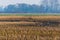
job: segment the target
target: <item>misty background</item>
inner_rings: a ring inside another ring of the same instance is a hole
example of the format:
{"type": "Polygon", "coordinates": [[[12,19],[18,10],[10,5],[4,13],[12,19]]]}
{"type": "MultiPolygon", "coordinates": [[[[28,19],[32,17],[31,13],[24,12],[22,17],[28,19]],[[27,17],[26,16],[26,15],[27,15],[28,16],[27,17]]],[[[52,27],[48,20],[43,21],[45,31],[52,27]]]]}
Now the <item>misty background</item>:
{"type": "Polygon", "coordinates": [[[60,0],[0,0],[0,13],[60,13],[60,0]]]}

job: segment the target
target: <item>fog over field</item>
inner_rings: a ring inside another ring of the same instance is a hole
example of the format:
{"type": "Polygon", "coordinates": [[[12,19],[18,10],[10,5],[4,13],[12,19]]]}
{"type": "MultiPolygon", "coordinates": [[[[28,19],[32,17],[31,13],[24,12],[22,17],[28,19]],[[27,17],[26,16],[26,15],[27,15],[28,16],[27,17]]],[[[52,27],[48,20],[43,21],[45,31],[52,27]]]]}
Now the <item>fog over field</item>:
{"type": "Polygon", "coordinates": [[[5,1],[1,0],[0,1],[0,6],[4,6],[4,7],[10,4],[14,4],[21,3],[32,4],[34,4],[39,5],[41,1],[42,0],[3,0],[5,1]]]}
{"type": "Polygon", "coordinates": [[[0,6],[3,6],[4,7],[10,4],[15,4],[22,3],[29,4],[33,5],[31,4],[42,5],[40,4],[44,1],[48,3],[48,4],[52,4],[50,3],[56,1],[57,2],[58,1],[59,5],[60,4],[60,0],[5,0],[3,1],[4,0],[0,0],[0,6]]]}

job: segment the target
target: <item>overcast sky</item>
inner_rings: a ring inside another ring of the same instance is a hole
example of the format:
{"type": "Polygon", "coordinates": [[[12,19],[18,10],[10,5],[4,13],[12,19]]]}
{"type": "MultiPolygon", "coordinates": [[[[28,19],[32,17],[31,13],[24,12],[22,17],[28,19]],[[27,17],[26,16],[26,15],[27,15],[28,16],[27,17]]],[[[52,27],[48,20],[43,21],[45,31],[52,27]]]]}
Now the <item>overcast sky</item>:
{"type": "Polygon", "coordinates": [[[6,6],[10,4],[14,4],[21,3],[33,4],[39,5],[41,1],[42,0],[0,0],[0,6],[6,6]]]}

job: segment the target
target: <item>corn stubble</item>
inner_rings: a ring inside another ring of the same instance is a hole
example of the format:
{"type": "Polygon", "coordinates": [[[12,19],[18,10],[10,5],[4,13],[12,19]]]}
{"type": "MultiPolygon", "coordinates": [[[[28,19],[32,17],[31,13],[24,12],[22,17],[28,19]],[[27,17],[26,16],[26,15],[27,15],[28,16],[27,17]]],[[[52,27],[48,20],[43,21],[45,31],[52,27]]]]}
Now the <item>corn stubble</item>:
{"type": "Polygon", "coordinates": [[[0,16],[0,40],[60,40],[60,22],[59,19],[60,21],[60,16],[0,16]]]}

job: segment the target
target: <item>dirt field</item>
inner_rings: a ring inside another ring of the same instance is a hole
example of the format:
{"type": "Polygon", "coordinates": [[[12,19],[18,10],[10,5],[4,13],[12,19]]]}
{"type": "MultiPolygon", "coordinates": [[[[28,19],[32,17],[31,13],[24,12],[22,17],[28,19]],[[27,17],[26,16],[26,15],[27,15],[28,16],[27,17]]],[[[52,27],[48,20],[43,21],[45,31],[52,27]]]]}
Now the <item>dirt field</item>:
{"type": "Polygon", "coordinates": [[[0,40],[60,40],[60,16],[0,16],[0,40]]]}

